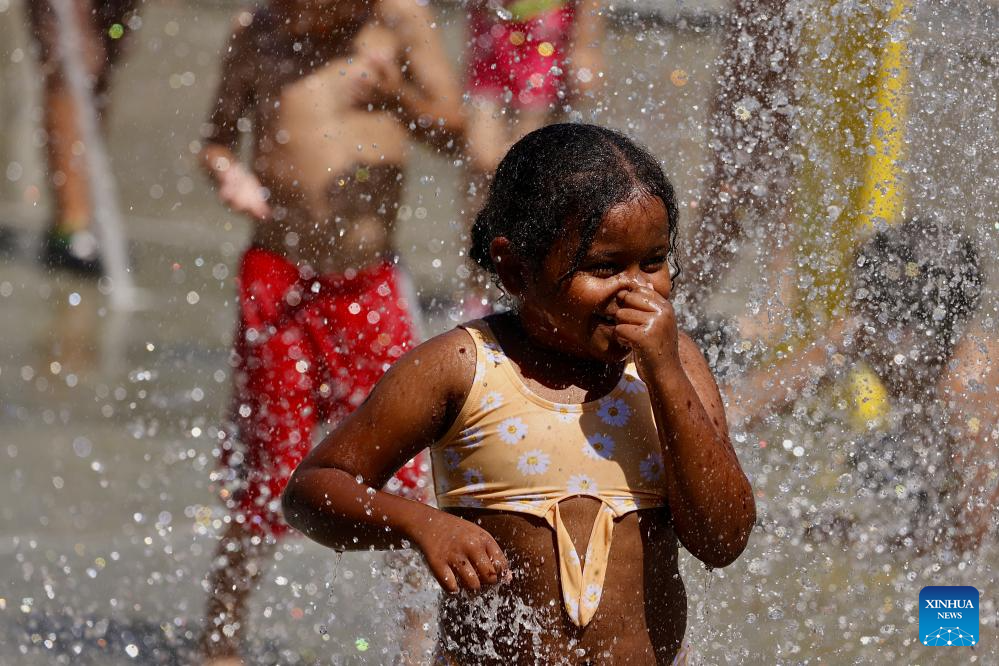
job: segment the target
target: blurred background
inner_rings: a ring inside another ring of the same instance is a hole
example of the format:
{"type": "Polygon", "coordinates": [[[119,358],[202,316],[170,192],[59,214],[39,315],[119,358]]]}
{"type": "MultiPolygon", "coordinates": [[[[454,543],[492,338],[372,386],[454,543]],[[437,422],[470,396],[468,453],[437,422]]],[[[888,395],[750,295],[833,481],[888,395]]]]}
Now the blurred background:
{"type": "MultiPolygon", "coordinates": [[[[192,663],[205,600],[203,581],[226,512],[209,486],[231,382],[230,351],[236,316],[234,275],[249,238],[250,224],[221,206],[198,161],[225,43],[244,4],[222,0],[147,0],[119,25],[130,38],[112,75],[106,121],[106,152],[121,222],[133,291],[127,308],[112,304],[113,282],[46,268],[37,260],[53,210],[46,167],[41,74],[28,27],[27,0],[0,0],[0,406],[0,565],[6,573],[0,595],[0,663],[192,663]]],[[[781,230],[809,224],[831,227],[860,185],[867,142],[856,130],[874,127],[849,115],[878,109],[871,78],[879,67],[879,44],[903,43],[910,68],[904,85],[907,108],[894,119],[905,140],[897,177],[905,182],[905,214],[943,217],[972,238],[987,276],[975,321],[994,341],[999,220],[999,125],[999,4],[988,1],[917,1],[906,6],[906,29],[869,18],[893,4],[812,2],[777,4],[794,22],[769,37],[794,43],[796,71],[781,105],[791,135],[770,162],[757,160],[753,183],[781,190],[778,207],[747,207],[738,217],[745,233],[726,276],[711,288],[710,310],[736,319],[776,308],[775,288],[765,269],[781,230]]],[[[737,450],[757,489],[760,526],[738,563],[709,573],[688,557],[684,561],[695,663],[999,663],[997,552],[992,536],[969,555],[811,537],[805,528],[825,501],[861,502],[840,467],[852,435],[835,417],[817,424],[807,392],[784,415],[752,428],[734,427],[737,450]],[[968,584],[981,589],[981,645],[952,652],[918,644],[918,589],[931,584],[968,584]]],[[[619,128],[650,147],[677,188],[684,238],[696,233],[718,153],[754,153],[745,141],[737,150],[712,135],[712,110],[724,99],[734,8],[723,2],[626,1],[606,4],[605,86],[564,116],[619,128]]],[[[386,608],[392,597],[377,557],[335,554],[297,537],[284,541],[251,600],[250,663],[390,663],[398,648],[386,608]]],[[[410,159],[395,242],[414,279],[428,334],[447,330],[460,320],[464,280],[463,169],[454,159],[416,145],[410,159]]],[[[466,7],[457,3],[435,2],[436,29],[459,68],[467,49],[466,7]]],[[[736,96],[727,114],[761,116],[761,100],[736,96]]],[[[817,273],[847,271],[848,252],[817,273]]],[[[810,261],[799,243],[792,253],[803,276],[810,261]]],[[[763,116],[761,150],[773,151],[763,116]]],[[[757,49],[748,36],[740,42],[746,59],[757,49]]]]}

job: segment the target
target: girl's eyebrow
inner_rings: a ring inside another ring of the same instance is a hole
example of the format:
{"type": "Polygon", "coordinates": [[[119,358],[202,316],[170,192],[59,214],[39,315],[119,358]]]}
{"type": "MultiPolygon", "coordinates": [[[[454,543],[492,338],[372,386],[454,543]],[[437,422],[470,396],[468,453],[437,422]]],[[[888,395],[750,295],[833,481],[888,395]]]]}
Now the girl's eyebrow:
{"type": "MultiPolygon", "coordinates": [[[[588,252],[583,258],[582,261],[586,262],[591,261],[603,261],[617,259],[624,252],[617,252],[613,250],[598,250],[592,253],[588,252]]],[[[649,254],[662,253],[668,253],[669,249],[667,245],[661,245],[653,248],[649,251],[649,254]]]]}

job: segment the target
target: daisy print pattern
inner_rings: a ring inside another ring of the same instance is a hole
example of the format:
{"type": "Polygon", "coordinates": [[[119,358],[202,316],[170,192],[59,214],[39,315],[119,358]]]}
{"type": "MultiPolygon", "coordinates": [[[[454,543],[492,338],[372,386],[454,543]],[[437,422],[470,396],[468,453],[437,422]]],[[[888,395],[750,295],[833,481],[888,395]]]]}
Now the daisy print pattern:
{"type": "Polygon", "coordinates": [[[654,482],[662,479],[664,472],[664,467],[662,459],[660,455],[653,453],[645,457],[640,463],[639,471],[642,478],[647,482],[654,482]]]}
{"type": "Polygon", "coordinates": [[[587,441],[582,447],[583,453],[588,457],[594,460],[603,460],[612,458],[615,446],[613,438],[605,434],[596,433],[587,436],[587,441]]]}
{"type": "Polygon", "coordinates": [[[500,439],[508,444],[516,444],[526,437],[528,430],[526,423],[519,417],[511,417],[501,422],[498,428],[498,432],[500,439]]]}
{"type": "Polygon", "coordinates": [[[599,417],[605,424],[617,427],[625,426],[630,418],[631,410],[627,403],[623,400],[619,398],[605,398],[600,401],[600,406],[597,413],[599,417]]]}
{"type": "Polygon", "coordinates": [[[449,492],[450,488],[450,477],[446,475],[441,475],[438,477],[435,476],[435,490],[438,495],[443,495],[449,492]]]}
{"type": "Polygon", "coordinates": [[[574,599],[565,596],[564,598],[566,611],[574,623],[579,621],[579,603],[574,599]]]}
{"type": "Polygon", "coordinates": [[[461,435],[460,440],[461,444],[468,448],[475,448],[481,444],[484,439],[485,435],[481,427],[471,427],[464,430],[461,435]]]}
{"type": "Polygon", "coordinates": [[[564,423],[569,423],[582,412],[580,406],[576,405],[555,403],[555,408],[558,420],[564,423]]]}
{"type": "Polygon", "coordinates": [[[444,452],[443,456],[446,468],[452,471],[458,468],[461,461],[461,456],[458,451],[448,447],[444,452]]]}
{"type": "Polygon", "coordinates": [[[621,380],[621,386],[626,393],[633,394],[646,392],[646,386],[638,376],[626,371],[623,374],[621,380]]]}
{"type": "Polygon", "coordinates": [[[484,478],[480,470],[474,468],[470,468],[464,471],[463,476],[466,484],[463,490],[467,492],[475,492],[483,490],[485,486],[484,482],[484,478]]]}
{"type": "Polygon", "coordinates": [[[582,605],[588,609],[596,608],[599,603],[601,596],[601,587],[595,584],[589,584],[586,588],[582,596],[582,605]]]}
{"type": "Polygon", "coordinates": [[[548,469],[550,462],[550,456],[540,450],[532,450],[519,457],[518,464],[518,470],[525,475],[537,475],[544,474],[548,469]]]}
{"type": "Polygon", "coordinates": [[[483,347],[486,359],[495,365],[498,365],[505,361],[506,357],[504,353],[499,346],[493,343],[484,343],[483,347]]]}
{"type": "Polygon", "coordinates": [[[625,513],[636,510],[638,507],[637,502],[632,498],[616,498],[613,502],[618,512],[625,513]]]}
{"type": "Polygon", "coordinates": [[[504,403],[504,398],[499,392],[491,391],[482,398],[481,405],[481,409],[485,412],[491,411],[497,409],[504,403]]]}
{"type": "Polygon", "coordinates": [[[579,494],[598,495],[598,486],[594,479],[584,474],[571,476],[567,481],[566,488],[569,494],[579,494]]]}

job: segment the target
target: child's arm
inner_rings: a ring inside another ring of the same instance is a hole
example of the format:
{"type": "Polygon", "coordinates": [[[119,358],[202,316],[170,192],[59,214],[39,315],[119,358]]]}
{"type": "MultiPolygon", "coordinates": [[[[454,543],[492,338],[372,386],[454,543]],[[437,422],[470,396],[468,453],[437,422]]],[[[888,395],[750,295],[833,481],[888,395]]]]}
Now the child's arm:
{"type": "Polygon", "coordinates": [[[576,16],[573,29],[572,49],[567,80],[573,97],[595,92],[602,86],[605,80],[604,69],[604,59],[602,49],[606,35],[606,29],[602,3],[597,0],[576,0],[576,16]]]}
{"type": "Polygon", "coordinates": [[[979,327],[972,332],[963,336],[954,351],[949,371],[942,380],[942,393],[946,398],[953,414],[951,423],[959,433],[953,453],[954,467],[959,474],[962,486],[957,494],[959,501],[953,523],[964,528],[958,536],[958,545],[965,552],[974,550],[987,534],[999,508],[999,444],[996,439],[999,422],[995,406],[999,400],[999,364],[994,360],[999,352],[999,342],[979,327]]]}
{"type": "Polygon", "coordinates": [[[749,427],[756,421],[785,408],[808,389],[815,386],[827,375],[831,363],[837,363],[831,356],[843,350],[846,333],[855,322],[841,319],[833,323],[828,331],[818,339],[804,344],[800,350],[792,352],[768,365],[751,369],[725,388],[729,403],[728,416],[732,424],[749,427]]]}
{"type": "Polygon", "coordinates": [[[465,130],[465,120],[461,107],[461,90],[450,61],[446,55],[440,35],[440,28],[429,10],[410,1],[384,0],[386,21],[397,34],[401,45],[398,64],[379,60],[377,56],[369,56],[373,68],[380,71],[380,76],[371,77],[372,83],[382,81],[381,90],[375,90],[375,96],[383,97],[387,106],[397,112],[415,135],[435,148],[452,152],[459,150],[465,130]],[[398,65],[403,67],[400,77],[398,65]]]}
{"type": "Polygon", "coordinates": [[[664,457],[667,497],[677,536],[686,549],[710,566],[723,567],[734,561],[744,549],[756,517],[752,490],[729,439],[724,410],[718,389],[705,360],[691,339],[678,333],[673,305],[663,296],[646,286],[634,286],[619,292],[615,332],[621,342],[632,348],[639,372],[648,387],[664,457]]]}
{"type": "Polygon", "coordinates": [[[221,66],[221,76],[214,107],[209,119],[208,131],[200,156],[201,165],[218,189],[219,200],[235,212],[245,214],[259,220],[269,217],[270,209],[259,180],[239,162],[237,153],[240,139],[239,122],[252,103],[253,95],[251,64],[252,50],[245,47],[247,28],[237,28],[227,46],[227,51],[221,66]]]}
{"type": "Polygon", "coordinates": [[[301,462],[283,494],[284,515],[288,523],[318,542],[338,550],[388,549],[411,541],[423,552],[428,564],[443,588],[454,593],[460,587],[476,590],[483,584],[495,584],[508,570],[507,560],[493,538],[484,530],[470,522],[420,503],[378,490],[405,463],[448,431],[469,390],[474,376],[475,351],[467,332],[456,330],[425,343],[402,358],[385,375],[364,403],[301,462]]]}

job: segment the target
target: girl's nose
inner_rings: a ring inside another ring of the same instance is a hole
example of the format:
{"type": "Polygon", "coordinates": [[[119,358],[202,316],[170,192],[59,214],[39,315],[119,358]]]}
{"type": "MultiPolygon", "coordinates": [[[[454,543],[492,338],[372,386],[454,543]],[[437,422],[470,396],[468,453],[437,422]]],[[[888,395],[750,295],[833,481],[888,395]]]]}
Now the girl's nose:
{"type": "Polygon", "coordinates": [[[631,270],[624,273],[622,277],[623,286],[626,288],[638,288],[642,287],[651,288],[653,287],[652,283],[648,276],[641,270],[631,270]]]}

